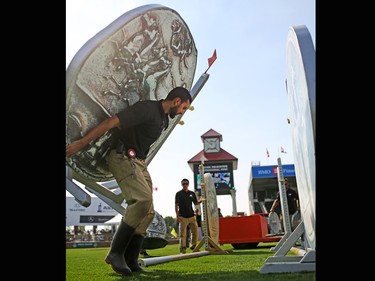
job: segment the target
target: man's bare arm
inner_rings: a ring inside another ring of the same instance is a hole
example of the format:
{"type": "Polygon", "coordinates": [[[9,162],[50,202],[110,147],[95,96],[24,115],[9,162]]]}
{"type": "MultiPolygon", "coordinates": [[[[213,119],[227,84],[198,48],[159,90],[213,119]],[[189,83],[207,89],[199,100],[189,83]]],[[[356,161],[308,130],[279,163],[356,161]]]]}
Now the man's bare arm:
{"type": "Polygon", "coordinates": [[[98,125],[90,130],[85,136],[67,145],[66,150],[66,157],[70,157],[77,153],[78,152],[88,144],[92,141],[96,139],[101,136],[109,130],[117,126],[119,126],[120,122],[120,121],[116,115],[113,115],[115,116],[106,119],[98,125]]]}

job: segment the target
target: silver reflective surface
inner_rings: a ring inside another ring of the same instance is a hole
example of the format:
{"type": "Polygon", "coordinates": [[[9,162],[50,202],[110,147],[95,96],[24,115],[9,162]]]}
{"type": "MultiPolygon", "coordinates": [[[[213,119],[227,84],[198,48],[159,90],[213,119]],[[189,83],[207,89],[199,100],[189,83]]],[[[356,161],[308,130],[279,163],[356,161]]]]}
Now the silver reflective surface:
{"type": "MultiPolygon", "coordinates": [[[[125,13],[97,34],[81,47],[70,63],[66,73],[66,144],[81,137],[102,121],[140,100],[157,100],[164,99],[175,86],[182,86],[190,90],[193,82],[197,61],[197,50],[192,36],[184,20],[172,9],[155,4],[138,7],[125,13]]],[[[108,170],[105,158],[117,137],[110,131],[91,143],[84,149],[72,157],[66,160],[68,165],[76,172],[92,180],[100,182],[113,180],[113,176],[108,170]]],[[[151,148],[147,158],[160,146],[179,120],[175,118],[170,120],[169,126],[151,148]]]]}
{"type": "Polygon", "coordinates": [[[287,64],[286,77],[289,111],[289,117],[291,126],[293,147],[293,152],[297,185],[300,200],[301,214],[304,223],[305,235],[310,248],[315,249],[316,198],[315,193],[316,186],[315,175],[315,115],[316,111],[315,102],[315,51],[310,33],[304,25],[298,26],[290,27],[287,42],[287,64]]]}

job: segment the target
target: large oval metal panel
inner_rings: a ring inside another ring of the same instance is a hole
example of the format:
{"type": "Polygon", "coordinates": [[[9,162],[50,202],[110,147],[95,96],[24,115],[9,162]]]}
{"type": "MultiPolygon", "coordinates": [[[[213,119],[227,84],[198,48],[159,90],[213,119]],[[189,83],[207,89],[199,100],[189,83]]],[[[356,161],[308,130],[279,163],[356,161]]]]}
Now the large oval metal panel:
{"type": "Polygon", "coordinates": [[[316,112],[315,93],[315,51],[310,33],[305,25],[290,27],[287,40],[287,66],[286,77],[290,122],[292,130],[292,139],[296,178],[299,197],[301,214],[304,224],[306,238],[310,248],[315,249],[316,196],[315,195],[316,184],[315,177],[315,116],[316,112]]]}
{"type": "MultiPolygon", "coordinates": [[[[197,50],[192,36],[185,22],[176,11],[161,5],[153,4],[139,7],[125,13],[85,43],[72,60],[66,72],[66,144],[79,138],[106,118],[141,100],[157,100],[164,99],[170,90],[177,86],[182,86],[191,90],[196,68],[197,58],[197,50]]],[[[116,135],[110,131],[98,139],[92,142],[84,149],[72,157],[66,160],[69,166],[76,172],[90,179],[99,182],[112,180],[113,176],[108,170],[105,158],[116,139],[116,135]]],[[[174,128],[179,118],[170,119],[169,131],[174,128]]],[[[162,144],[170,132],[165,131],[157,142],[162,144]]],[[[158,148],[155,144],[150,150],[148,155],[158,148]]]]}
{"type": "Polygon", "coordinates": [[[216,190],[215,184],[213,180],[212,175],[209,173],[205,173],[204,176],[205,185],[206,189],[206,201],[207,227],[208,235],[212,240],[214,243],[218,244],[219,238],[219,221],[218,208],[216,190]]]}
{"type": "Polygon", "coordinates": [[[167,227],[165,222],[162,216],[156,211],[154,217],[147,230],[147,237],[154,237],[165,238],[166,236],[167,231],[167,227]]]}

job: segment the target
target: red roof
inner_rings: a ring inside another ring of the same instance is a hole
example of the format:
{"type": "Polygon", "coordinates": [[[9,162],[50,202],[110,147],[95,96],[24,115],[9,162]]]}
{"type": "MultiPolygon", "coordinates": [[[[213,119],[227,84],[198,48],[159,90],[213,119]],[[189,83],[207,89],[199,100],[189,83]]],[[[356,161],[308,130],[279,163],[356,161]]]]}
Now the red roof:
{"type": "Polygon", "coordinates": [[[193,171],[193,164],[202,162],[202,158],[205,162],[233,162],[233,170],[237,170],[237,168],[238,158],[237,158],[223,149],[221,148],[219,152],[213,153],[205,153],[204,150],[201,151],[188,161],[188,163],[192,171],[193,171]]]}
{"type": "Polygon", "coordinates": [[[201,136],[202,142],[203,140],[204,139],[210,137],[218,137],[221,142],[222,140],[222,135],[214,130],[212,129],[209,130],[201,136]]]}

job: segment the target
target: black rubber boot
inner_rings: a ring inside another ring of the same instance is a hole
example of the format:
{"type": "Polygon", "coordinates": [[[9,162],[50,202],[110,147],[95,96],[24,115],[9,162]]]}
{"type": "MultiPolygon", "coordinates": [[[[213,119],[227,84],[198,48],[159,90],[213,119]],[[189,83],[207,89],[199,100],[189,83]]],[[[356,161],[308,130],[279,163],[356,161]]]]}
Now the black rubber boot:
{"type": "Polygon", "coordinates": [[[137,272],[142,273],[151,272],[145,270],[140,266],[138,262],[139,254],[142,248],[142,245],[144,240],[144,236],[140,235],[134,235],[125,253],[125,260],[132,272],[137,272]]]}
{"type": "Polygon", "coordinates": [[[125,260],[124,255],[130,242],[132,239],[135,229],[131,227],[121,220],[120,224],[117,229],[111,243],[110,249],[106,257],[105,256],[105,261],[107,264],[111,264],[112,268],[116,273],[128,276],[132,276],[132,271],[128,266],[125,260]]]}

